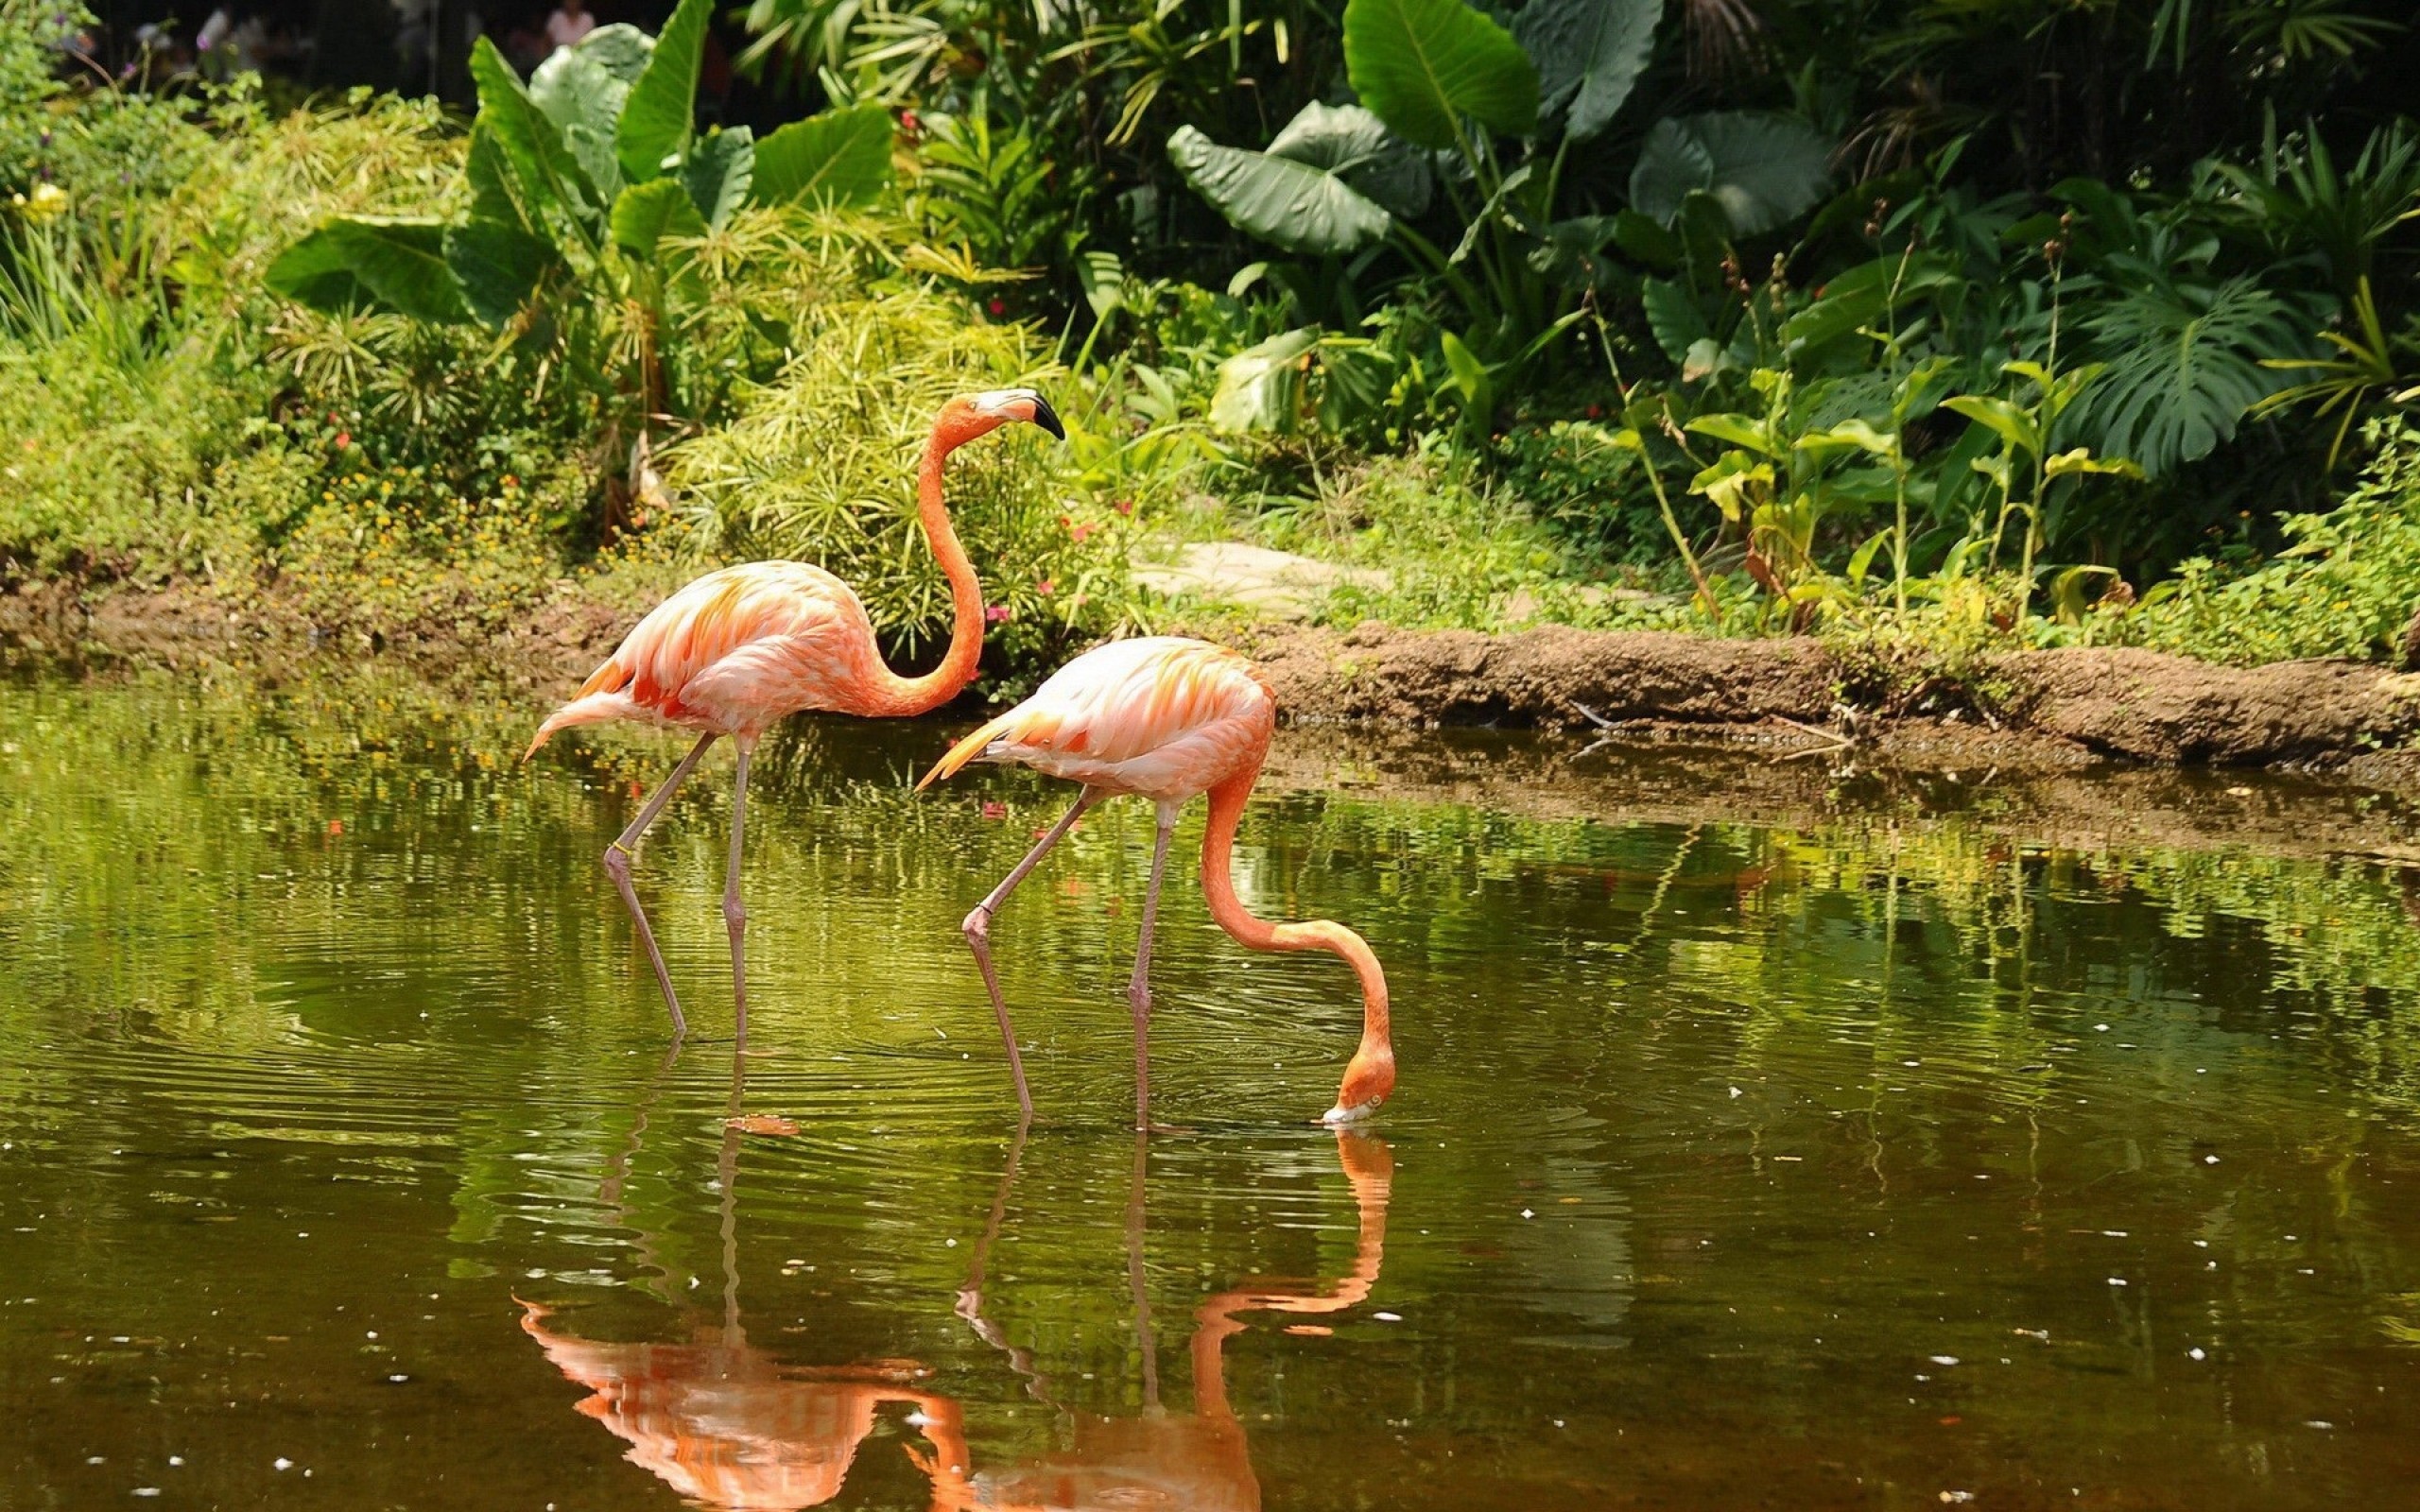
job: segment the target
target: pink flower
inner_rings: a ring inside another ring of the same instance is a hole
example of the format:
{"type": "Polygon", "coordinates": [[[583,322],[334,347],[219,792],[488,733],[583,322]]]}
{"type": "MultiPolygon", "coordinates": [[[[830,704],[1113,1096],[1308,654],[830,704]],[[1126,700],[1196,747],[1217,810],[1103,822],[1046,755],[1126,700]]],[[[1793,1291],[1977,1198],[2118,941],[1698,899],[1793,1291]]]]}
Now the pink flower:
{"type": "Polygon", "coordinates": [[[1009,622],[1013,616],[1013,610],[1009,605],[993,605],[985,607],[984,617],[986,624],[999,624],[1009,622]]]}
{"type": "Polygon", "coordinates": [[[1131,499],[1123,499],[1115,502],[1113,506],[1114,510],[1122,517],[1132,517],[1135,507],[1134,502],[1131,499]]]}
{"type": "Polygon", "coordinates": [[[980,807],[980,816],[985,820],[998,820],[1006,817],[1008,811],[1005,804],[997,801],[984,801],[980,807]]]}
{"type": "Polygon", "coordinates": [[[340,432],[335,439],[335,444],[338,450],[348,449],[352,443],[349,432],[340,432]]]}
{"type": "Polygon", "coordinates": [[[911,135],[921,131],[921,121],[914,111],[903,111],[900,117],[900,126],[911,135]]]}
{"type": "Polygon", "coordinates": [[[995,297],[988,301],[987,310],[991,316],[997,318],[1005,315],[1007,307],[1004,300],[995,297]]]}
{"type": "Polygon", "coordinates": [[[1037,581],[1036,587],[1038,593],[1044,596],[1050,596],[1055,591],[1055,580],[1048,578],[1044,578],[1037,581]]]}

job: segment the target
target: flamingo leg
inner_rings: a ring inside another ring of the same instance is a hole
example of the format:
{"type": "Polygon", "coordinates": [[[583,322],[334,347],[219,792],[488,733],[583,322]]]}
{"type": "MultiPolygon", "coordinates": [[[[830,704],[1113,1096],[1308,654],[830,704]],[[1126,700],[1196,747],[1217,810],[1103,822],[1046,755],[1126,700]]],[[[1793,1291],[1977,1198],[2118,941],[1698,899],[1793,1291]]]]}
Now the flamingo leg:
{"type": "Polygon", "coordinates": [[[746,798],[752,740],[740,737],[736,748],[736,766],[729,857],[722,907],[730,940],[735,990],[735,1032],[743,1051],[747,1033],[747,1005],[743,944],[748,914],[741,897],[741,870],[746,798]]]}
{"type": "Polygon", "coordinates": [[[1079,819],[1103,795],[1087,787],[1067,814],[1037,842],[1030,851],[964,919],[961,926],[987,988],[1002,1034],[1023,1119],[1031,1119],[1033,1107],[1010,1016],[990,953],[989,929],[992,919],[1012,891],[1079,819]]]}
{"type": "Polygon", "coordinates": [[[1128,992],[1134,1031],[1136,1125],[1138,1130],[1149,1128],[1149,1072],[1148,1029],[1151,1001],[1149,983],[1154,931],[1164,874],[1173,832],[1181,811],[1178,805],[1164,802],[1158,805],[1155,845],[1141,922],[1134,967],[1128,992]]]}
{"type": "Polygon", "coordinates": [[[717,735],[710,731],[700,738],[618,838],[608,846],[601,865],[612,877],[632,918],[638,937],[646,949],[666,1004],[676,1041],[685,1035],[686,1023],[665,962],[630,877],[632,851],[646,830],[653,823],[717,735]]]}

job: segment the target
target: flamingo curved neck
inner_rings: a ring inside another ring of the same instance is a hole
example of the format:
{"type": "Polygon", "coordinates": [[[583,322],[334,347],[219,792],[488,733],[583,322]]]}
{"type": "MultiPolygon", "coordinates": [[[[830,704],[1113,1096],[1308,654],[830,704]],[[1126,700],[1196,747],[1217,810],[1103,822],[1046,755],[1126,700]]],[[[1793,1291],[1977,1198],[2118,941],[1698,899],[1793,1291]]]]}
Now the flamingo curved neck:
{"type": "Polygon", "coordinates": [[[1210,790],[1210,804],[1201,857],[1201,884],[1211,916],[1227,934],[1251,950],[1280,952],[1324,950],[1339,956],[1353,967],[1364,998],[1364,1025],[1356,1059],[1392,1059],[1389,994],[1382,968],[1365,941],[1353,930],[1329,920],[1278,923],[1259,919],[1246,909],[1235,892],[1231,871],[1232,846],[1240,818],[1259,771],[1258,762],[1210,790]]]}
{"type": "Polygon", "coordinates": [[[972,563],[956,533],[944,501],[943,481],[946,459],[966,438],[951,430],[937,427],[925,452],[919,477],[919,518],[936,559],[950,587],[953,611],[952,634],[942,661],[929,672],[916,677],[902,677],[884,667],[883,713],[900,716],[919,715],[949,702],[973,680],[979,662],[984,625],[982,591],[972,563]]]}

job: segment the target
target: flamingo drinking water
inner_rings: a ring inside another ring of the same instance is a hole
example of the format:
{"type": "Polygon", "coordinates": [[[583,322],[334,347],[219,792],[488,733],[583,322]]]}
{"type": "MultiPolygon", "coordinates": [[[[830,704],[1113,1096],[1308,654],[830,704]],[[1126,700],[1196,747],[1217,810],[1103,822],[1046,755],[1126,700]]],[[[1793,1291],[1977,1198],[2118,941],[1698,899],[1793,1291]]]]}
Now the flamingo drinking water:
{"type": "Polygon", "coordinates": [[[1149,971],[1159,893],[1172,833],[1184,804],[1200,793],[1211,795],[1201,858],[1201,882],[1212,918],[1238,942],[1258,951],[1324,950],[1342,957],[1356,971],[1365,1003],[1363,1033],[1326,1121],[1338,1124],[1371,1113],[1388,1097],[1395,1079],[1386,982],[1378,961],[1360,936],[1334,921],[1270,923],[1249,914],[1234,892],[1229,857],[1238,820],[1267,754],[1275,716],[1275,699],[1236,652],[1187,638],[1150,637],[1107,644],[1079,657],[1051,677],[1028,699],[975,730],[940,760],[920,787],[977,761],[1019,764],[1083,784],[1074,807],[968,916],[962,926],[996,1011],[1021,1109],[1028,1118],[1033,1108],[1018,1048],[989,949],[989,923],[1011,893],[1085,811],[1106,797],[1135,793],[1157,804],[1157,834],[1129,997],[1135,1034],[1136,1123],[1148,1125],[1149,971]]]}
{"type": "Polygon", "coordinates": [[[823,569],[791,561],[763,561],[720,569],[690,583],[648,614],[568,702],[543,721],[527,755],[565,727],[626,719],[697,731],[697,742],[603,856],[656,974],[678,1039],[687,1028],[669,973],[630,878],[635,846],[715,740],[728,734],[736,746],[734,810],[723,908],[731,944],[737,1024],[744,1038],[746,1012],[743,940],[746,916],[738,886],[750,754],[767,729],[792,713],[816,709],[870,717],[916,716],[950,701],[973,679],[980,651],[985,611],[978,579],[952,527],[942,494],[944,463],[953,450],[1011,421],[1032,422],[1063,440],[1064,431],[1052,407],[1030,388],[992,391],[948,401],[936,418],[918,477],[921,525],[951,589],[954,630],[942,663],[922,677],[900,677],[883,662],[866,610],[849,586],[823,569]]]}

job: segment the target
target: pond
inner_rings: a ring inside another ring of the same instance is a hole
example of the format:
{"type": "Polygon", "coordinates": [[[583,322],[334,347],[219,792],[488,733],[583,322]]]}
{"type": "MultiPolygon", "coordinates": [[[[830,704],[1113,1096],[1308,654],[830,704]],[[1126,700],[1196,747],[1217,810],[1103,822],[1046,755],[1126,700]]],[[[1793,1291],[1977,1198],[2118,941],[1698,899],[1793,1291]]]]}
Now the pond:
{"type": "Polygon", "coordinates": [[[1215,931],[1187,872],[1170,890],[1157,959],[1152,1136],[1133,1135],[1125,979],[1149,853],[1147,808],[1101,809],[1006,907],[993,933],[1042,1116],[1025,1138],[959,919],[1068,798],[1030,775],[979,771],[918,799],[908,783],[959,725],[809,725],[766,753],[750,809],[751,1038],[735,1057],[719,898],[728,756],[669,811],[636,869],[696,1028],[680,1051],[596,856],[678,751],[654,736],[568,741],[515,765],[538,710],[367,671],[268,686],[193,675],[0,683],[0,1507],[754,1507],[1585,1508],[1607,1507],[2332,1507],[2397,1502],[2420,1468],[2420,874],[2308,841],[2329,827],[2408,835],[2410,816],[2249,779],[2183,789],[2260,808],[2252,835],[2094,842],[1972,799],[1809,779],[1806,803],[1759,799],[1770,765],[1615,749],[1543,762],[1544,737],[1468,736],[1449,752],[1475,783],[1273,782],[1244,819],[1237,885],[1260,913],[1349,921],[1389,966],[1402,1087],[1363,1133],[1318,1126],[1359,1023],[1349,974],[1326,956],[1252,956],[1215,931]],[[1573,785],[1485,777],[1564,769],[1573,785]]]}

